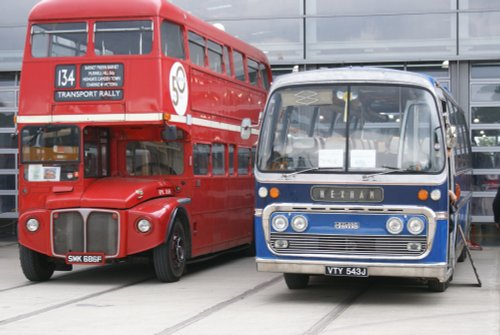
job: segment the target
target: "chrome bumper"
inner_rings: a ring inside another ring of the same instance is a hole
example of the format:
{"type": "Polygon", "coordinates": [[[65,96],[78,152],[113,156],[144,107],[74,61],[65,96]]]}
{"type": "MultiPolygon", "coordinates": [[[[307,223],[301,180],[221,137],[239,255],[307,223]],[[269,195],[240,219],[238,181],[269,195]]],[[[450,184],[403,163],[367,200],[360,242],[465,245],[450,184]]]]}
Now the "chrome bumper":
{"type": "Polygon", "coordinates": [[[441,282],[447,281],[451,273],[448,269],[446,263],[423,264],[419,265],[415,264],[398,264],[376,263],[350,262],[303,261],[290,260],[272,260],[256,258],[257,270],[263,272],[292,273],[300,273],[316,275],[325,275],[325,266],[354,267],[367,267],[369,276],[386,276],[403,277],[426,278],[436,278],[441,282]]]}

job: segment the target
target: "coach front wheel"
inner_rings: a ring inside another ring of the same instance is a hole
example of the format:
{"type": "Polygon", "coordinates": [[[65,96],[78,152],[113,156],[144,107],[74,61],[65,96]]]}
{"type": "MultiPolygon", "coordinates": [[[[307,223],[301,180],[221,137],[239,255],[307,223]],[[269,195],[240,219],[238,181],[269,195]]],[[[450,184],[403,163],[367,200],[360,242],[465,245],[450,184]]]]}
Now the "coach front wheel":
{"type": "Polygon", "coordinates": [[[309,279],[309,275],[305,274],[284,273],[284,277],[286,284],[290,290],[299,289],[303,289],[307,287],[308,285],[309,279]]]}

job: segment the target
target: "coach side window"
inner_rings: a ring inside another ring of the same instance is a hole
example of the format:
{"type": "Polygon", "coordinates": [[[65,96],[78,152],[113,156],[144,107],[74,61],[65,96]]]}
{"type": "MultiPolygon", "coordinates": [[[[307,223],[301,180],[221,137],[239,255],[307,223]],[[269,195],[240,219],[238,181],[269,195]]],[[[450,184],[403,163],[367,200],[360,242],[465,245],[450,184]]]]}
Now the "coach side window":
{"type": "Polygon", "coordinates": [[[222,64],[222,50],[223,50],[221,45],[212,41],[208,40],[208,56],[209,66],[211,70],[219,73],[223,73],[222,64]]]}
{"type": "Polygon", "coordinates": [[[163,53],[167,56],[180,59],[185,59],[184,41],[183,36],[182,28],[180,25],[167,21],[163,21],[161,28],[161,34],[162,42],[161,44],[163,53]]]}
{"type": "Polygon", "coordinates": [[[190,59],[192,63],[201,66],[205,66],[205,39],[201,36],[195,33],[191,32],[189,32],[189,45],[190,59]]]}
{"type": "Polygon", "coordinates": [[[234,70],[236,78],[237,79],[241,81],[246,81],[244,65],[243,56],[243,54],[237,51],[233,51],[233,62],[234,70]]]}

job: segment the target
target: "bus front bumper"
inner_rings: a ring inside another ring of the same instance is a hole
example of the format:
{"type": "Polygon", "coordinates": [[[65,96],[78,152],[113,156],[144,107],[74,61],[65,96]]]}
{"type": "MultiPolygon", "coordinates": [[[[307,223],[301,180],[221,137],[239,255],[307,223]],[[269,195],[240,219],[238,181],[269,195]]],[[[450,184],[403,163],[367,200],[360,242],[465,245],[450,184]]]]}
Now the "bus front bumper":
{"type": "Polygon", "coordinates": [[[307,261],[291,260],[273,260],[256,258],[257,270],[263,272],[292,273],[298,273],[316,275],[325,275],[327,267],[359,267],[366,268],[368,272],[368,276],[412,277],[415,278],[435,278],[442,282],[446,282],[451,274],[449,271],[446,263],[419,264],[397,263],[399,264],[378,263],[348,262],[307,261]]]}

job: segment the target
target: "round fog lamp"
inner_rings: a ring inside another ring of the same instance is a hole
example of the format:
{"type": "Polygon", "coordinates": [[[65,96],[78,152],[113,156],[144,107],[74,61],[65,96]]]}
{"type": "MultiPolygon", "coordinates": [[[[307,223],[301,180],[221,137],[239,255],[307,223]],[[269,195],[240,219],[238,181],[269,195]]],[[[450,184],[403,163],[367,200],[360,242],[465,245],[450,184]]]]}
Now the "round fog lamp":
{"type": "Polygon", "coordinates": [[[26,227],[28,231],[33,232],[34,232],[38,230],[40,225],[38,220],[37,219],[31,218],[26,223],[26,227]]]}
{"type": "Polygon", "coordinates": [[[424,222],[419,218],[413,218],[408,221],[407,226],[409,232],[414,235],[420,234],[424,229],[424,222]]]}
{"type": "Polygon", "coordinates": [[[396,217],[393,217],[387,220],[386,227],[390,234],[398,234],[402,232],[403,228],[403,224],[402,220],[396,217]]]}
{"type": "Polygon", "coordinates": [[[285,231],[287,229],[288,225],[288,220],[285,216],[281,215],[277,215],[279,216],[275,216],[272,220],[272,226],[276,231],[281,232],[285,231]]]}
{"type": "Polygon", "coordinates": [[[148,220],[144,219],[142,219],[138,221],[137,225],[137,229],[142,233],[146,233],[150,231],[152,227],[152,223],[148,220]]]}
{"type": "Polygon", "coordinates": [[[295,216],[292,220],[291,225],[294,231],[298,232],[302,232],[306,230],[308,226],[308,223],[307,218],[301,215],[299,216],[295,216]]]}

